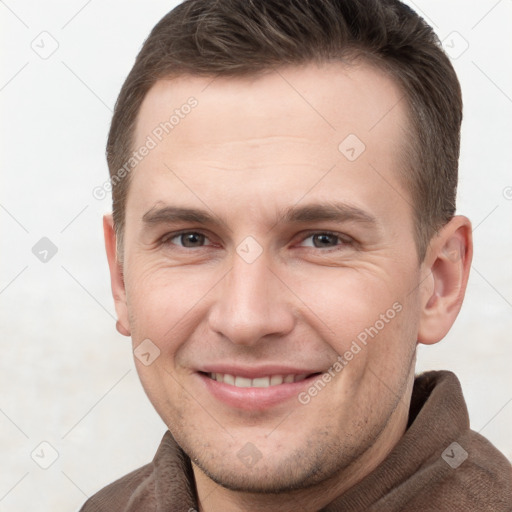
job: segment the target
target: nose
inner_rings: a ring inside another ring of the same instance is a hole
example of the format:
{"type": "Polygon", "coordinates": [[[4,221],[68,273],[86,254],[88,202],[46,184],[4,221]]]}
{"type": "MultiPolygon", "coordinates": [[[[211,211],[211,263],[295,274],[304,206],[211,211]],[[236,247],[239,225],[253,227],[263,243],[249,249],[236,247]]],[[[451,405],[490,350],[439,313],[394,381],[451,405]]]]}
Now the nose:
{"type": "Polygon", "coordinates": [[[249,263],[237,254],[234,255],[232,268],[216,289],[216,301],[210,306],[209,317],[209,328],[236,344],[249,346],[256,344],[265,337],[285,335],[292,331],[296,320],[293,313],[293,294],[288,290],[283,282],[270,267],[268,259],[264,253],[255,261],[249,263]]]}

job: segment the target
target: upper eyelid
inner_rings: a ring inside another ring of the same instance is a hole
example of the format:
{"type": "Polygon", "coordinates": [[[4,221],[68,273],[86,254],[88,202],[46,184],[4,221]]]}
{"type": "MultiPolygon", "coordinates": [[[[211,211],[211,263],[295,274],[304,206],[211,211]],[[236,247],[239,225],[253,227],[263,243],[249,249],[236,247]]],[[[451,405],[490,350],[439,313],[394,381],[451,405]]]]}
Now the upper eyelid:
{"type": "Polygon", "coordinates": [[[349,235],[345,233],[332,230],[309,230],[311,231],[307,231],[301,235],[304,238],[308,238],[316,234],[326,234],[336,236],[340,238],[348,238],[352,240],[354,238],[349,235]]]}

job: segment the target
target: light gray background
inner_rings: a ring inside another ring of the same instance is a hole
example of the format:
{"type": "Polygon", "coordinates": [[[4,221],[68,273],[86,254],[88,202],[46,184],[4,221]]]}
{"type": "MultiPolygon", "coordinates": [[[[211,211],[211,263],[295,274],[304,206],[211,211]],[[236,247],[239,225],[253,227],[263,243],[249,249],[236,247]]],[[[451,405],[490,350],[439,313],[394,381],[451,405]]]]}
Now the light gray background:
{"type": "MultiPolygon", "coordinates": [[[[135,370],[129,340],[117,334],[101,228],[102,215],[110,209],[110,199],[96,200],[91,191],[107,179],[104,147],[112,109],[122,83],[149,29],[177,3],[168,1],[74,0],[67,1],[1,0],[3,64],[0,71],[2,183],[0,190],[1,259],[0,276],[1,353],[0,394],[0,511],[75,510],[99,488],[131,470],[150,461],[166,428],[145,397],[135,370]],[[40,238],[47,237],[59,248],[57,254],[44,264],[31,251],[40,238]],[[58,459],[46,470],[37,465],[51,463],[54,449],[58,459]],[[52,56],[44,54],[59,44],[52,56]]],[[[459,376],[469,407],[472,427],[487,437],[511,459],[512,403],[510,333],[512,329],[512,196],[511,152],[512,76],[510,72],[512,5],[511,0],[417,0],[408,2],[434,26],[440,38],[446,40],[462,84],[465,104],[458,211],[471,217],[474,226],[475,258],[465,303],[452,332],[438,345],[419,349],[418,369],[450,369],[459,376]]]]}

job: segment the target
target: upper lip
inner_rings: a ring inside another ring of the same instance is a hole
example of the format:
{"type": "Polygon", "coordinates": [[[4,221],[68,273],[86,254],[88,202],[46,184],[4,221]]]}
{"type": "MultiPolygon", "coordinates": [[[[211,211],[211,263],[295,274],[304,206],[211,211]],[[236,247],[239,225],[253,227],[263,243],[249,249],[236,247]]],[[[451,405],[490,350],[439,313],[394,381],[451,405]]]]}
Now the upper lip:
{"type": "Polygon", "coordinates": [[[235,366],[231,364],[213,364],[211,365],[205,365],[198,369],[199,372],[208,373],[215,373],[228,374],[252,379],[257,378],[276,375],[300,375],[304,374],[309,375],[323,372],[323,370],[301,367],[294,367],[279,365],[261,365],[257,367],[241,366],[235,366]]]}

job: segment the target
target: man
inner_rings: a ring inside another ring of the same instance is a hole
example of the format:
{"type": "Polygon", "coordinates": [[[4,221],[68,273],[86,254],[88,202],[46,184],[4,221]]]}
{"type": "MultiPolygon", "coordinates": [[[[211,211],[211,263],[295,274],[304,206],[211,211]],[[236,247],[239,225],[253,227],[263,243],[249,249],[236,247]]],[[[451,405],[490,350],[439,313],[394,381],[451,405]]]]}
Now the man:
{"type": "Polygon", "coordinates": [[[465,216],[454,215],[462,104],[459,83],[430,26],[397,0],[221,0],[214,2],[188,0],[169,13],[154,27],[121,91],[112,122],[107,151],[113,191],[113,215],[104,218],[105,239],[120,333],[132,337],[137,370],[147,395],[168,428],[153,462],[114,482],[87,501],[83,511],[441,511],[507,511],[512,506],[510,464],[488,440],[470,430],[467,411],[458,380],[450,371],[431,372],[415,377],[416,344],[435,344],[446,335],[462,306],[472,255],[471,223],[465,216]]]}

